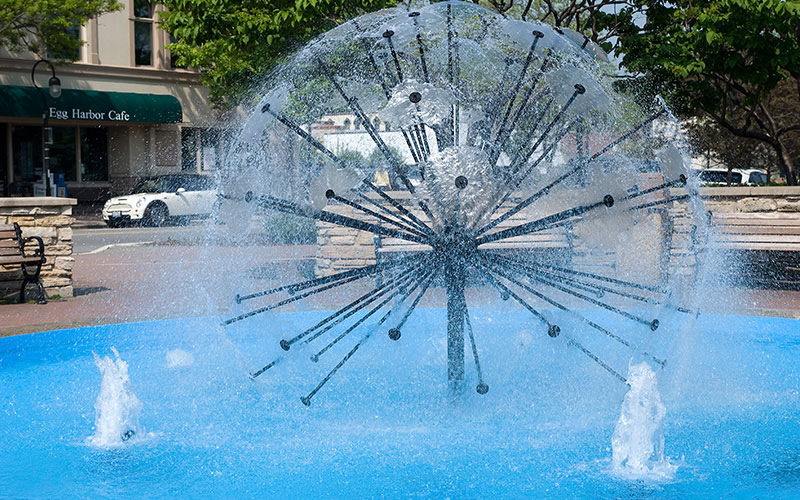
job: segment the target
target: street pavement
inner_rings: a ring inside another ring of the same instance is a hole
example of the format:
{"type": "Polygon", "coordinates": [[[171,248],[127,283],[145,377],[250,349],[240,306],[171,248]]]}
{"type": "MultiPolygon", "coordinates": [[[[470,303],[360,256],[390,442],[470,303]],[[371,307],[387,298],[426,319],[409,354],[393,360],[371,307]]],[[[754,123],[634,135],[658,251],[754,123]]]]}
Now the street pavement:
{"type": "Polygon", "coordinates": [[[191,223],[184,226],[172,226],[155,228],[141,227],[114,228],[102,227],[94,227],[75,229],[73,233],[73,253],[78,254],[95,253],[99,251],[103,251],[114,246],[124,246],[154,244],[192,245],[201,243],[209,237],[209,227],[204,223],[191,223]]]}

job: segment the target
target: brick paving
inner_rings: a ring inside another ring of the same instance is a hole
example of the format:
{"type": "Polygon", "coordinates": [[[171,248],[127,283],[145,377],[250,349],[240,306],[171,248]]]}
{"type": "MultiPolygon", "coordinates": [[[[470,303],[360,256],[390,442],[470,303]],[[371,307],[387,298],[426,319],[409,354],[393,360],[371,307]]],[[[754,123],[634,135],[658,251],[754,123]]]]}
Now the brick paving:
{"type": "MultiPolygon", "coordinates": [[[[313,261],[316,249],[315,245],[262,247],[184,246],[117,247],[96,254],[76,255],[74,270],[75,298],[52,301],[46,305],[28,304],[0,305],[0,336],[90,325],[166,318],[223,315],[237,293],[246,293],[308,278],[313,269],[313,261]]],[[[701,311],[800,318],[800,291],[733,288],[715,288],[701,304],[701,311]]],[[[329,308],[351,301],[355,293],[367,291],[370,284],[366,281],[342,294],[321,294],[301,307],[329,308]]],[[[487,303],[498,299],[492,290],[471,289],[467,291],[469,303],[487,303]]],[[[444,304],[443,291],[434,289],[420,307],[444,304]]]]}

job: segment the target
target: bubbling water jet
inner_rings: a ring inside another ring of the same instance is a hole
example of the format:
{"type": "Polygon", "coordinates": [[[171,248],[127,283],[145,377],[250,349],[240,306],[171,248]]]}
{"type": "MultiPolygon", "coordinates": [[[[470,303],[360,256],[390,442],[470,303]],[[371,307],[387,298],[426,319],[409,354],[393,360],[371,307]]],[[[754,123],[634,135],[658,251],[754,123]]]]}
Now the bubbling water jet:
{"type": "Polygon", "coordinates": [[[614,473],[624,477],[647,479],[671,479],[678,467],[664,456],[664,446],[663,421],[666,414],[666,408],[662,402],[658,387],[657,376],[646,362],[635,365],[631,365],[627,378],[630,389],[624,399],[619,419],[616,425],[612,441],[612,465],[614,473]]]}
{"type": "Polygon", "coordinates": [[[139,416],[142,409],[142,404],[133,391],[128,372],[128,364],[120,358],[118,351],[111,347],[115,360],[108,356],[101,357],[93,352],[95,364],[102,375],[101,387],[95,405],[95,433],[86,440],[89,445],[100,447],[112,447],[121,445],[138,435],[142,435],[142,429],[139,422],[139,416]]]}

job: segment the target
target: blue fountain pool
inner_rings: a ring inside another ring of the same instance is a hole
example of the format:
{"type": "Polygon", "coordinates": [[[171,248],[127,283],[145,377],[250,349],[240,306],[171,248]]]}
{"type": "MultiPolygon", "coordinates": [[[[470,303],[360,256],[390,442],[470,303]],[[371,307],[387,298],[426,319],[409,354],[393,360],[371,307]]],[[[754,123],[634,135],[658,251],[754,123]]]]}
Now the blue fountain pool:
{"type": "MultiPolygon", "coordinates": [[[[489,394],[478,396],[469,355],[467,390],[458,402],[447,402],[445,376],[444,310],[426,309],[413,315],[398,343],[376,334],[305,408],[299,401],[349,349],[357,338],[314,363],[298,351],[254,382],[247,375],[282,352],[276,340],[320,319],[324,312],[296,312],[267,316],[228,331],[219,328],[217,318],[181,319],[80,328],[0,339],[0,498],[50,499],[65,498],[586,498],[800,498],[800,320],[724,315],[702,315],[671,343],[666,368],[657,370],[666,416],[664,423],[665,454],[678,469],[671,478],[621,478],[611,467],[611,439],[627,388],[562,340],[550,338],[520,310],[509,309],[500,314],[475,309],[474,326],[489,394]],[[140,423],[145,432],[121,446],[106,448],[86,444],[95,429],[95,403],[102,379],[91,354],[109,355],[113,346],[128,364],[131,385],[142,406],[140,423]]],[[[581,341],[625,374],[630,357],[587,335],[581,341]]]]}

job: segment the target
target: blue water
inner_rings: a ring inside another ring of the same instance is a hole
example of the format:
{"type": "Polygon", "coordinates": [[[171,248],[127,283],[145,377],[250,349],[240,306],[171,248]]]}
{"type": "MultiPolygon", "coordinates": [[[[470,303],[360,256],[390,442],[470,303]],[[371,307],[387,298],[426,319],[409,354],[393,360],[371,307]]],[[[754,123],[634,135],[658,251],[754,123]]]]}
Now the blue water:
{"type": "MultiPolygon", "coordinates": [[[[665,454],[680,467],[674,477],[663,481],[622,479],[611,472],[611,439],[626,387],[561,338],[551,340],[523,310],[509,309],[500,314],[475,310],[473,323],[489,394],[478,396],[471,356],[467,355],[467,390],[457,403],[447,400],[443,310],[421,310],[411,318],[398,343],[377,333],[313,399],[308,409],[299,402],[360,338],[358,331],[312,364],[307,357],[315,351],[292,349],[288,357],[254,382],[246,375],[282,353],[276,342],[323,318],[321,311],[270,315],[223,330],[217,318],[183,319],[82,328],[0,339],[0,499],[150,498],[800,498],[800,320],[704,314],[695,322],[666,324],[650,337],[617,319],[591,312],[632,342],[668,358],[666,369],[657,370],[665,407],[665,454]],[[120,448],[100,449],[85,444],[94,431],[94,404],[102,379],[91,354],[109,355],[113,345],[128,364],[133,390],[144,405],[140,419],[146,434],[120,448]],[[194,358],[190,366],[168,367],[167,352],[178,348],[194,358]]],[[[641,361],[620,346],[576,327],[576,338],[625,376],[629,361],[641,361]]]]}

